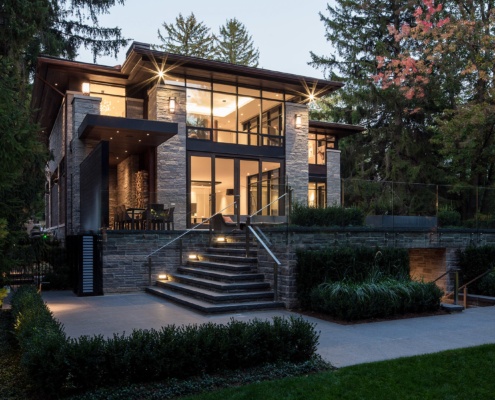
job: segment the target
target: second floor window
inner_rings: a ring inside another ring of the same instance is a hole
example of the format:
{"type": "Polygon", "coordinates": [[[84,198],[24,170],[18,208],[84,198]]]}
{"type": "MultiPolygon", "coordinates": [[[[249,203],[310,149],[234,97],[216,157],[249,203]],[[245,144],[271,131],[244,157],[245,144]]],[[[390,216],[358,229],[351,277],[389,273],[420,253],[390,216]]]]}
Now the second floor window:
{"type": "Polygon", "coordinates": [[[202,81],[186,80],[187,112],[186,122],[188,131],[188,138],[195,139],[210,140],[221,143],[229,143],[243,145],[268,146],[283,146],[284,129],[283,116],[283,93],[262,91],[255,89],[251,89],[222,84],[211,84],[202,81]]]}

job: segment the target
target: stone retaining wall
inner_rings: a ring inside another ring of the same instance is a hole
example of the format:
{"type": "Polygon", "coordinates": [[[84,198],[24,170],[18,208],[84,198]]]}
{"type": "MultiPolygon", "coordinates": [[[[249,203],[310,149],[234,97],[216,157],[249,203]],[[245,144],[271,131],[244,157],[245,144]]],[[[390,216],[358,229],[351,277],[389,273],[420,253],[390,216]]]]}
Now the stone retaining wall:
{"type": "MultiPolygon", "coordinates": [[[[297,293],[296,250],[301,249],[316,249],[340,246],[399,247],[409,249],[411,272],[412,277],[429,281],[438,277],[449,269],[457,267],[456,251],[471,245],[495,245],[495,233],[487,233],[463,231],[444,231],[438,232],[416,231],[404,231],[388,232],[363,228],[349,229],[298,229],[290,232],[279,229],[263,229],[271,244],[270,249],[280,261],[281,265],[278,269],[278,298],[285,303],[287,308],[297,308],[297,293]]],[[[146,232],[142,233],[114,232],[109,231],[103,241],[103,293],[143,290],[150,283],[150,271],[147,255],[179,236],[183,232],[146,232]]],[[[179,240],[151,256],[151,283],[153,284],[159,274],[174,272],[180,264],[180,249],[179,240]]],[[[196,231],[183,238],[182,259],[186,260],[188,254],[197,251],[203,251],[208,246],[209,234],[204,231],[196,231]]],[[[259,271],[264,274],[267,281],[274,285],[274,271],[275,263],[266,250],[259,245],[258,253],[259,263],[259,271]]],[[[453,288],[453,276],[447,275],[437,283],[448,292],[453,288]]]]}

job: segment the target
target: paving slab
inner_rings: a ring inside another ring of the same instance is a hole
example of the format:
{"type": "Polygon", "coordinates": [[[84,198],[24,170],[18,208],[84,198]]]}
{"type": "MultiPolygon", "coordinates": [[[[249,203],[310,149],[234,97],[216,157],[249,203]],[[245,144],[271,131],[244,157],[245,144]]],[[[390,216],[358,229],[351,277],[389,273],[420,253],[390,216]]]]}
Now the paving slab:
{"type": "MultiPolygon", "coordinates": [[[[320,332],[318,352],[325,360],[339,367],[429,353],[490,343],[495,343],[495,306],[471,308],[459,313],[347,325],[330,322],[302,315],[303,318],[315,324],[315,329],[320,332]]],[[[70,291],[47,291],[41,295],[54,315],[63,325],[67,335],[74,338],[83,335],[102,335],[109,338],[116,334],[129,334],[135,329],[158,329],[164,326],[173,324],[177,325],[200,324],[208,322],[219,323],[227,323],[232,318],[246,321],[256,318],[264,320],[278,317],[301,316],[297,313],[285,310],[272,310],[216,315],[204,315],[142,292],[89,297],[78,297],[70,291]]]]}

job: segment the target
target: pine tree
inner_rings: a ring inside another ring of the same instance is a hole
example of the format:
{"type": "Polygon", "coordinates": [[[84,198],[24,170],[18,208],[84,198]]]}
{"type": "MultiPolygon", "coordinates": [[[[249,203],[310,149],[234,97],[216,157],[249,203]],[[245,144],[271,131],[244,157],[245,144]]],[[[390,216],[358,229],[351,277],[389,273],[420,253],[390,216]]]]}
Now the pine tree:
{"type": "Polygon", "coordinates": [[[244,25],[235,18],[226,21],[226,24],[219,28],[219,36],[215,38],[215,59],[221,61],[235,64],[258,67],[259,51],[255,47],[251,36],[244,25]]]}
{"type": "Polygon", "coordinates": [[[158,37],[164,44],[157,46],[167,52],[184,55],[208,59],[213,57],[213,37],[208,27],[202,22],[198,22],[193,12],[191,15],[185,18],[180,14],[176,19],[175,24],[171,23],[169,24],[165,22],[162,25],[165,31],[163,36],[158,29],[158,37]]]}

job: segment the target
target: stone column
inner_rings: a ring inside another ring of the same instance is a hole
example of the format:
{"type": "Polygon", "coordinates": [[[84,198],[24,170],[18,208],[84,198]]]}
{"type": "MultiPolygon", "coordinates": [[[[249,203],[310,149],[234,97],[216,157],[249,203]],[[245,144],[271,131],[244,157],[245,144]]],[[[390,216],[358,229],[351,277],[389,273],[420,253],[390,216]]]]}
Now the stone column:
{"type": "MultiPolygon", "coordinates": [[[[67,181],[68,203],[68,211],[67,220],[68,226],[66,230],[68,234],[78,234],[80,229],[80,165],[91,149],[83,141],[79,139],[77,131],[87,114],[100,114],[100,107],[101,99],[99,98],[76,94],[72,100],[72,132],[67,136],[71,138],[69,152],[67,159],[68,177],[67,181]]],[[[69,125],[67,129],[71,129],[69,125]]]]}
{"type": "Polygon", "coordinates": [[[327,206],[341,206],[341,179],[340,164],[341,152],[340,150],[328,149],[326,153],[327,165],[326,164],[327,172],[327,183],[326,187],[327,201],[327,206]]]}
{"type": "Polygon", "coordinates": [[[149,117],[156,115],[156,120],[161,121],[172,122],[178,124],[178,134],[157,148],[157,198],[159,202],[164,204],[166,208],[171,207],[175,207],[174,214],[174,221],[175,229],[186,229],[186,219],[187,180],[186,177],[187,163],[186,140],[186,91],[184,87],[179,87],[168,85],[159,85],[150,91],[150,96],[149,103],[154,109],[149,111],[149,117]],[[171,97],[175,97],[175,113],[169,113],[169,103],[171,97]]]}
{"type": "Polygon", "coordinates": [[[308,142],[309,116],[307,106],[302,104],[286,103],[286,116],[285,137],[286,142],[285,146],[286,156],[286,173],[289,185],[293,190],[293,194],[292,201],[307,205],[309,175],[308,158],[308,142]],[[297,114],[301,116],[301,127],[297,128],[295,123],[297,114]]]}

